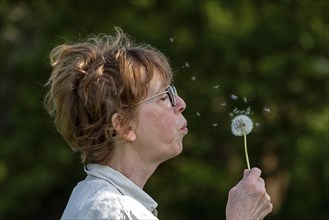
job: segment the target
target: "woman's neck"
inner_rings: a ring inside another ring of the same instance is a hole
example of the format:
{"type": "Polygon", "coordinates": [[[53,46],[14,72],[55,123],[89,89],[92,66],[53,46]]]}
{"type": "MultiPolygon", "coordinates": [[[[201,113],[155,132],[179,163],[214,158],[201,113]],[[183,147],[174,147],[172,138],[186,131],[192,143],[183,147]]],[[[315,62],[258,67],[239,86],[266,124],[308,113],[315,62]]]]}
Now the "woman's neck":
{"type": "Polygon", "coordinates": [[[110,160],[108,164],[107,165],[116,170],[125,176],[133,182],[142,189],[151,175],[153,174],[159,164],[150,163],[137,156],[137,155],[130,151],[114,151],[110,160]]]}

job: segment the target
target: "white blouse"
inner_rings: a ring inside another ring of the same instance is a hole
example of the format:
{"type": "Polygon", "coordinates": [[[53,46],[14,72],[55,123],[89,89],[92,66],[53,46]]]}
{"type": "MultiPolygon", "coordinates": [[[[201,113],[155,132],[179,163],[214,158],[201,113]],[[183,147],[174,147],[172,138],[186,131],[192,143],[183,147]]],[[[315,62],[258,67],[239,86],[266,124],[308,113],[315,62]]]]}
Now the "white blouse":
{"type": "Polygon", "coordinates": [[[81,181],[74,189],[67,204],[61,219],[100,219],[127,220],[138,219],[149,220],[147,219],[157,220],[157,203],[145,192],[125,176],[110,167],[97,164],[88,164],[85,168],[85,172],[88,174],[85,180],[81,181]]]}

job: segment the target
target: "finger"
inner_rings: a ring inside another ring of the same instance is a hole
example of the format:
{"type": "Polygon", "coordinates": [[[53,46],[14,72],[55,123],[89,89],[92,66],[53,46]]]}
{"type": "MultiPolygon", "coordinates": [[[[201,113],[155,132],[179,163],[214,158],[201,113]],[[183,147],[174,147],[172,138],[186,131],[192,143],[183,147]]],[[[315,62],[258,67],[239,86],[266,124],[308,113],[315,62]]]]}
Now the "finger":
{"type": "Polygon", "coordinates": [[[245,179],[248,175],[250,171],[249,169],[245,169],[243,173],[243,179],[245,179]]]}
{"type": "Polygon", "coordinates": [[[265,198],[270,204],[271,202],[271,198],[269,194],[267,193],[266,193],[265,198]]]}
{"type": "Polygon", "coordinates": [[[264,208],[263,208],[266,215],[272,211],[273,209],[273,204],[271,203],[271,199],[269,195],[267,194],[266,193],[265,201],[266,201],[264,205],[264,208]]]}
{"type": "Polygon", "coordinates": [[[271,203],[270,202],[267,209],[267,213],[265,214],[270,214],[268,213],[272,212],[273,208],[273,204],[271,203]]]}
{"type": "Polygon", "coordinates": [[[259,181],[258,181],[261,187],[264,188],[265,188],[265,182],[263,178],[259,178],[259,181]]]}
{"type": "Polygon", "coordinates": [[[259,179],[261,175],[261,171],[260,169],[255,167],[256,168],[252,168],[246,178],[246,179],[250,180],[249,179],[251,180],[258,181],[258,179],[259,179]]]}

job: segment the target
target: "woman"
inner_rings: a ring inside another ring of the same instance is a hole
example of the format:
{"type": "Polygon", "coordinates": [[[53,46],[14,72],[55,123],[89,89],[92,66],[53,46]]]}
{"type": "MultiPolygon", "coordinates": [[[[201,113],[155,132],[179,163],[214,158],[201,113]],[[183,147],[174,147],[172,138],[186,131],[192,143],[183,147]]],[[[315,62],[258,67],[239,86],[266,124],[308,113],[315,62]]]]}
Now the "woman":
{"type": "MultiPolygon", "coordinates": [[[[66,45],[61,45],[53,49],[50,56],[53,69],[48,84],[50,88],[45,100],[46,108],[49,113],[54,119],[56,127],[70,145],[74,151],[80,151],[87,175],[86,179],[80,182],[74,189],[63,214],[62,219],[157,219],[156,202],[143,191],[143,187],[160,163],[178,155],[183,149],[182,139],[188,132],[186,120],[182,114],[186,107],[184,100],[178,96],[175,88],[172,84],[172,71],[165,56],[153,47],[146,45],[133,44],[120,28],[116,28],[116,34],[112,36],[96,36],[81,43],[66,45]]],[[[226,211],[227,219],[262,219],[271,211],[272,207],[269,197],[265,190],[264,182],[260,177],[260,170],[256,168],[249,171],[247,169],[241,182],[230,191],[226,211]]]]}

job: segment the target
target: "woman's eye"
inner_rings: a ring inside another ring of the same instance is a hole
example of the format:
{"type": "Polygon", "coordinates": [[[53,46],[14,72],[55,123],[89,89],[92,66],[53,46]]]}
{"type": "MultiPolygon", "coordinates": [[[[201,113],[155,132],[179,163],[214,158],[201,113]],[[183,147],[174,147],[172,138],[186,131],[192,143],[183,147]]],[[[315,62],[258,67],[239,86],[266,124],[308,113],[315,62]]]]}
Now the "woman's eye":
{"type": "Polygon", "coordinates": [[[168,95],[164,95],[166,96],[163,96],[159,99],[162,101],[164,101],[168,99],[168,95]]]}

